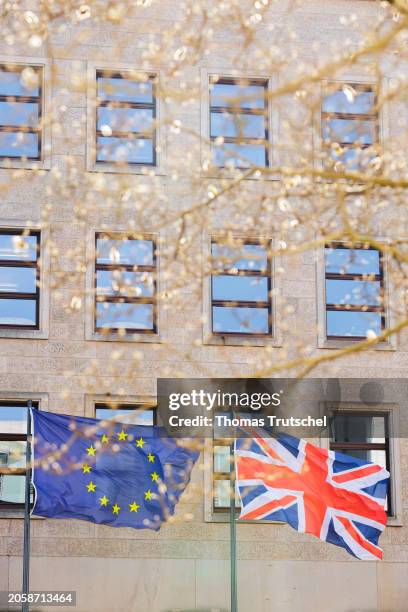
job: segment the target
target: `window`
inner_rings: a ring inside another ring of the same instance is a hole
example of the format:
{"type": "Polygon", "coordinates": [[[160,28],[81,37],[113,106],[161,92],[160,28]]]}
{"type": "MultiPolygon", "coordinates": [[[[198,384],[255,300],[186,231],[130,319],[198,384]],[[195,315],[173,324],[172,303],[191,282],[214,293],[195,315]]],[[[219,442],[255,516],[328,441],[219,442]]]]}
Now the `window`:
{"type": "MultiPolygon", "coordinates": [[[[379,412],[363,412],[341,411],[336,414],[331,423],[331,441],[330,446],[331,450],[335,450],[362,460],[375,463],[385,468],[391,473],[390,464],[389,441],[388,414],[379,412]]],[[[387,506],[387,513],[392,516],[391,489],[391,482],[388,489],[387,506]]]]}
{"type": "Polygon", "coordinates": [[[96,162],[119,162],[138,165],[156,165],[156,132],[154,128],[156,117],[156,101],[154,76],[144,80],[133,78],[130,73],[110,72],[98,70],[96,74],[97,82],[96,127],[96,162]]]}
{"type": "Polygon", "coordinates": [[[42,134],[41,130],[42,110],[42,68],[38,66],[12,66],[0,65],[0,158],[12,158],[22,160],[41,160],[42,154],[42,134]]]}
{"type": "Polygon", "coordinates": [[[96,418],[106,420],[115,420],[122,423],[143,426],[153,426],[155,423],[155,410],[150,407],[137,404],[124,404],[102,403],[97,403],[95,406],[95,414],[96,418]]]}
{"type": "MultiPolygon", "coordinates": [[[[225,439],[214,439],[213,444],[213,483],[212,492],[213,512],[224,512],[230,508],[231,496],[231,487],[230,474],[231,462],[233,460],[230,443],[225,439]]],[[[238,496],[236,494],[235,505],[237,509],[239,506],[238,496]]]]}
{"type": "MultiPolygon", "coordinates": [[[[0,469],[5,467],[9,468],[24,469],[26,465],[27,415],[27,403],[14,401],[0,401],[0,469]]],[[[0,474],[0,510],[5,509],[23,509],[24,505],[25,491],[25,473],[17,474],[0,474]]],[[[33,402],[33,407],[38,407],[38,404],[33,402]]]]}
{"type": "Polygon", "coordinates": [[[375,156],[378,151],[379,135],[379,122],[376,91],[373,85],[350,83],[328,85],[322,106],[322,138],[327,157],[332,163],[341,164],[349,170],[358,170],[375,156]]]}
{"type": "Polygon", "coordinates": [[[96,236],[96,259],[95,282],[96,299],[95,318],[95,330],[107,333],[111,332],[130,333],[134,332],[157,333],[156,273],[157,269],[155,240],[138,237],[98,234],[96,236]]]}
{"type": "Polygon", "coordinates": [[[213,241],[211,246],[212,264],[211,290],[212,312],[212,333],[220,335],[241,335],[264,336],[272,333],[271,283],[271,266],[268,251],[270,243],[263,245],[259,242],[249,241],[231,246],[213,241]]]}
{"type": "Polygon", "coordinates": [[[27,233],[22,230],[0,230],[0,328],[39,329],[39,312],[40,292],[39,288],[40,276],[39,264],[40,232],[27,233]]]}
{"type": "Polygon", "coordinates": [[[253,166],[267,167],[269,163],[268,147],[269,143],[267,82],[250,80],[246,82],[232,79],[221,79],[210,82],[210,135],[213,164],[222,167],[234,166],[238,168],[244,168],[253,166]]]}
{"type": "Polygon", "coordinates": [[[378,250],[358,245],[352,248],[342,244],[334,244],[325,247],[325,283],[326,305],[326,332],[327,338],[349,338],[358,340],[366,337],[372,332],[379,335],[385,327],[385,318],[383,306],[384,289],[382,256],[378,250]]]}

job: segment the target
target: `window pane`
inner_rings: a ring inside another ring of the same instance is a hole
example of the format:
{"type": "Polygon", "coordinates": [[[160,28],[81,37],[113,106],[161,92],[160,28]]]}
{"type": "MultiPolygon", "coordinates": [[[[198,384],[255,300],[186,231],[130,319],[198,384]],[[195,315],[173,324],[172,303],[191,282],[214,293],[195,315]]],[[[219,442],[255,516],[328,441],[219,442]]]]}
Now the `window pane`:
{"type": "Polygon", "coordinates": [[[358,249],[336,248],[325,248],[326,271],[331,273],[348,274],[380,274],[380,252],[372,249],[358,249]]]}
{"type": "Polygon", "coordinates": [[[39,108],[37,103],[4,102],[0,101],[0,124],[8,126],[25,126],[34,127],[38,126],[38,121],[39,119],[38,114],[39,108]]]}
{"type": "Polygon", "coordinates": [[[25,434],[27,430],[27,408],[18,406],[9,406],[0,404],[0,433],[20,433],[25,434]]]}
{"type": "Polygon", "coordinates": [[[356,442],[367,443],[385,443],[386,437],[386,418],[382,415],[377,416],[373,415],[351,414],[337,413],[333,419],[331,425],[332,437],[332,441],[338,443],[345,442],[358,443],[356,442]]]}
{"type": "Polygon", "coordinates": [[[344,148],[340,153],[330,150],[330,156],[334,163],[335,162],[341,164],[344,169],[348,171],[356,171],[361,170],[363,165],[366,166],[370,161],[376,157],[376,152],[370,148],[366,149],[362,149],[357,146],[344,148]]]}
{"type": "Polygon", "coordinates": [[[22,78],[22,71],[17,71],[13,72],[0,69],[0,95],[13,96],[39,96],[39,91],[38,84],[33,82],[31,87],[26,86],[22,78]]]}
{"type": "Polygon", "coordinates": [[[364,305],[377,306],[381,305],[381,283],[378,281],[360,281],[338,280],[326,280],[326,301],[328,304],[343,305],[364,305]]]}
{"type": "Polygon", "coordinates": [[[225,107],[234,106],[243,108],[260,109],[264,108],[265,104],[265,88],[264,84],[243,86],[233,83],[222,84],[224,83],[217,83],[210,86],[210,102],[211,106],[225,107]]]}
{"type": "Polygon", "coordinates": [[[119,270],[101,271],[96,272],[97,293],[100,295],[125,295],[131,297],[153,296],[154,292],[154,276],[150,273],[142,273],[128,272],[119,270]]]}
{"type": "Polygon", "coordinates": [[[214,472],[219,473],[229,473],[231,468],[230,459],[230,446],[220,446],[214,445],[213,449],[214,455],[214,472]]]}
{"type": "Polygon", "coordinates": [[[258,138],[265,139],[266,135],[266,131],[265,116],[259,115],[217,113],[213,112],[211,115],[211,136],[238,137],[258,138]]]}
{"type": "Polygon", "coordinates": [[[269,333],[268,308],[227,307],[215,306],[212,308],[213,322],[213,331],[231,333],[265,334],[269,333]]]}
{"type": "MultiPolygon", "coordinates": [[[[339,452],[343,453],[361,460],[371,462],[379,465],[387,469],[387,454],[385,450],[374,450],[362,449],[356,450],[344,449],[340,449],[339,452]]],[[[389,482],[386,502],[384,508],[387,513],[390,509],[390,482],[389,482]]]]}
{"type": "MultiPolygon", "coordinates": [[[[22,475],[0,475],[0,502],[7,503],[14,503],[23,504],[25,499],[25,477],[22,475]]],[[[1,462],[1,451],[0,453],[0,464],[1,462]]]]}
{"type": "Polygon", "coordinates": [[[360,450],[352,449],[340,449],[339,452],[356,458],[361,460],[370,462],[375,463],[385,468],[387,467],[386,462],[386,450],[378,450],[358,449],[360,450]]]}
{"type": "Polygon", "coordinates": [[[153,119],[153,111],[146,109],[137,109],[119,108],[113,109],[106,107],[99,107],[97,114],[97,128],[100,129],[104,126],[108,126],[115,132],[143,132],[143,133],[151,131],[153,119]]]}
{"type": "Polygon", "coordinates": [[[154,326],[153,317],[153,304],[110,303],[106,302],[102,303],[98,302],[96,305],[96,325],[98,328],[113,329],[125,329],[136,330],[140,329],[145,330],[153,330],[154,326]]]}
{"type": "Polygon", "coordinates": [[[25,293],[36,293],[36,268],[10,267],[0,266],[0,292],[25,293]]]}
{"type": "Polygon", "coordinates": [[[236,276],[231,276],[221,275],[212,277],[212,297],[216,300],[258,301],[268,302],[268,280],[266,277],[236,276]]]}
{"type": "Polygon", "coordinates": [[[6,467],[15,468],[24,467],[26,462],[25,463],[26,449],[26,441],[4,441],[0,440],[0,465],[6,467]]]}
{"type": "Polygon", "coordinates": [[[263,271],[267,270],[267,250],[265,246],[250,244],[240,245],[236,247],[232,247],[214,243],[212,243],[213,268],[229,269],[263,271]]]}
{"type": "Polygon", "coordinates": [[[0,234],[0,259],[9,260],[20,260],[35,261],[37,257],[37,236],[26,236],[7,234],[0,234]]]}
{"type": "Polygon", "coordinates": [[[96,407],[96,418],[107,420],[114,420],[122,423],[150,426],[154,424],[154,414],[153,410],[143,410],[133,409],[113,409],[102,407],[96,407]]]}
{"type": "Polygon", "coordinates": [[[36,326],[36,300],[5,299],[0,299],[0,325],[9,325],[28,326],[32,327],[36,326]]]}
{"type": "Polygon", "coordinates": [[[143,82],[122,78],[114,78],[98,77],[97,81],[98,91],[98,97],[103,100],[110,100],[134,102],[145,103],[153,103],[153,85],[151,81],[143,82]]]}
{"type": "Polygon", "coordinates": [[[154,164],[153,148],[153,144],[152,140],[147,138],[141,139],[133,138],[97,137],[97,161],[104,161],[154,164]]]}
{"type": "Polygon", "coordinates": [[[376,127],[374,121],[359,121],[347,119],[331,119],[323,123],[323,139],[339,143],[354,143],[371,144],[375,143],[377,139],[376,134],[376,127]]]}
{"type": "Polygon", "coordinates": [[[214,165],[221,167],[231,165],[237,168],[246,168],[252,165],[265,167],[267,165],[266,148],[264,145],[257,145],[251,144],[245,145],[241,145],[230,143],[225,143],[221,146],[212,146],[213,160],[214,165]]]}
{"type": "Polygon", "coordinates": [[[18,157],[39,158],[39,147],[38,134],[20,132],[16,131],[17,132],[0,132],[0,156],[5,157],[18,157]]]}
{"type": "MultiPolygon", "coordinates": [[[[0,501],[10,503],[23,503],[25,495],[25,477],[16,475],[0,475],[0,501]]],[[[0,466],[18,468],[26,466],[25,465],[26,441],[0,441],[0,466]]]]}
{"type": "Polygon", "coordinates": [[[367,336],[367,332],[371,331],[378,335],[381,333],[382,328],[381,313],[344,311],[327,311],[327,336],[352,336],[364,338],[367,336]]]}
{"type": "Polygon", "coordinates": [[[122,238],[124,239],[114,239],[99,237],[96,242],[97,254],[97,263],[114,264],[152,266],[154,263],[154,243],[150,240],[122,238]]]}
{"type": "MultiPolygon", "coordinates": [[[[230,506],[231,493],[230,488],[230,480],[214,480],[214,508],[229,508],[230,506]]],[[[239,508],[239,502],[237,494],[235,494],[235,506],[239,508]]]]}
{"type": "Polygon", "coordinates": [[[339,113],[364,114],[370,113],[375,105],[375,94],[373,91],[359,92],[351,86],[346,85],[345,88],[349,94],[347,97],[342,89],[329,95],[324,98],[322,108],[324,112],[335,112],[339,113]]]}

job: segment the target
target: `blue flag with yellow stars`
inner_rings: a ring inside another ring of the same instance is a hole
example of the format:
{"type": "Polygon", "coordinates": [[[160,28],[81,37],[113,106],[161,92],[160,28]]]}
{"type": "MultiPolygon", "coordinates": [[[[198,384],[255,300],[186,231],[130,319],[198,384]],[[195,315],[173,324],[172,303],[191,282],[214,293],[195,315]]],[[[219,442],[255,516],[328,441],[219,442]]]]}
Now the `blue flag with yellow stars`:
{"type": "Polygon", "coordinates": [[[189,481],[191,471],[199,453],[184,446],[173,439],[163,437],[163,429],[153,426],[138,426],[109,421],[43,412],[33,409],[33,483],[35,490],[35,501],[32,514],[52,518],[75,518],[117,527],[124,526],[158,530],[163,522],[173,513],[176,504],[189,481]]]}

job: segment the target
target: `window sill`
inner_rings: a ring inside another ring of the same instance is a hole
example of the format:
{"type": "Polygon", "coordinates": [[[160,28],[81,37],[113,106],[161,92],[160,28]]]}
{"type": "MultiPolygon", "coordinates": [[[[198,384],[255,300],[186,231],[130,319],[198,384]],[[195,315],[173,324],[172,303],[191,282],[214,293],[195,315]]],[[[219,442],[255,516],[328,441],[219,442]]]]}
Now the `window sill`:
{"type": "MultiPolygon", "coordinates": [[[[219,514],[215,513],[205,517],[204,521],[207,523],[230,523],[230,517],[228,512],[220,512],[219,514]]],[[[287,525],[282,521],[262,521],[264,520],[256,521],[241,521],[237,519],[235,522],[240,525],[287,525]]],[[[387,519],[387,527],[402,527],[403,525],[402,521],[398,517],[392,516],[387,519]]]]}
{"type": "Polygon", "coordinates": [[[123,342],[146,343],[161,343],[162,341],[160,334],[156,333],[147,334],[135,332],[135,333],[123,335],[123,336],[116,333],[111,333],[107,334],[96,332],[86,333],[86,340],[91,341],[123,342]]]}
{"type": "Polygon", "coordinates": [[[7,158],[9,159],[0,159],[0,169],[24,169],[33,171],[44,170],[51,170],[51,159],[39,160],[23,160],[13,159],[7,158]]]}
{"type": "MultiPolygon", "coordinates": [[[[222,512],[218,513],[212,513],[205,517],[205,523],[229,523],[230,519],[229,512],[222,512]]],[[[236,522],[240,524],[240,525],[247,524],[253,525],[258,524],[266,524],[285,525],[286,523],[281,521],[261,520],[247,520],[239,521],[237,517],[236,522]]],[[[386,527],[402,527],[403,524],[400,518],[396,517],[388,517],[386,527]]],[[[239,510],[237,510],[236,514],[238,517],[239,510]]]]}
{"type": "MultiPolygon", "coordinates": [[[[319,341],[318,348],[321,349],[335,349],[333,350],[343,349],[351,345],[355,345],[362,341],[358,340],[348,340],[346,337],[344,340],[340,340],[335,339],[331,340],[326,339],[326,340],[319,341]]],[[[397,347],[393,343],[389,342],[381,342],[368,349],[365,350],[393,351],[397,351],[397,347]]]]}
{"type": "Polygon", "coordinates": [[[23,339],[36,339],[45,340],[49,338],[49,334],[48,331],[42,330],[20,329],[0,329],[0,338],[23,339]]]}
{"type": "MultiPolygon", "coordinates": [[[[210,514],[205,517],[205,522],[210,523],[230,523],[230,518],[229,511],[225,511],[227,512],[213,513],[210,514]]],[[[257,524],[269,524],[284,525],[287,524],[281,521],[261,520],[248,520],[238,521],[239,508],[236,511],[236,523],[241,525],[246,524],[252,525],[257,524]]]]}
{"type": "Polygon", "coordinates": [[[397,516],[387,517],[387,522],[386,526],[389,527],[402,527],[403,525],[403,523],[400,517],[397,516]]]}
{"type": "Polygon", "coordinates": [[[150,176],[165,176],[166,174],[165,170],[160,166],[142,165],[123,165],[112,163],[101,163],[87,162],[87,172],[97,172],[106,173],[138,175],[149,177],[150,176]]]}
{"type": "Polygon", "coordinates": [[[256,337],[251,337],[249,334],[248,337],[228,335],[229,336],[215,335],[210,333],[203,338],[203,345],[224,346],[244,346],[253,347],[272,346],[278,348],[282,347],[282,341],[274,336],[256,337]]]}
{"type": "MultiPolygon", "coordinates": [[[[25,515],[25,513],[23,509],[15,509],[17,510],[8,509],[0,510],[0,520],[3,519],[24,519],[25,515]]],[[[45,520],[45,517],[38,516],[32,515],[34,516],[30,516],[30,520],[45,520]]]]}
{"type": "MultiPolygon", "coordinates": [[[[253,173],[248,176],[244,175],[249,172],[250,168],[240,170],[235,172],[220,168],[219,171],[215,168],[210,171],[201,171],[201,178],[206,179],[213,179],[218,180],[223,179],[232,180],[269,181],[278,181],[282,178],[277,174],[272,174],[268,172],[263,175],[262,169],[259,170],[261,174],[260,176],[254,176],[258,169],[259,168],[254,168],[253,173]]],[[[268,168],[263,169],[268,171],[268,168]]]]}

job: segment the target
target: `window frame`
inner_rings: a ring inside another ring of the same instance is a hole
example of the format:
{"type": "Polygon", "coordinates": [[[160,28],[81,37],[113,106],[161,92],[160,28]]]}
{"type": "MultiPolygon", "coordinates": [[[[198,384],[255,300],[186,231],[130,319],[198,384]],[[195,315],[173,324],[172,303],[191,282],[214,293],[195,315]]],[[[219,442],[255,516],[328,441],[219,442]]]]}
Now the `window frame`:
{"type": "MultiPolygon", "coordinates": [[[[390,505],[394,515],[387,515],[387,526],[392,526],[399,527],[403,525],[402,488],[400,447],[400,412],[405,406],[406,395],[400,395],[400,388],[396,392],[392,394],[389,402],[369,405],[354,400],[343,402],[323,402],[324,409],[333,413],[367,413],[375,415],[378,413],[388,415],[388,437],[390,465],[389,470],[391,476],[390,485],[390,505]]],[[[321,447],[330,450],[330,439],[328,435],[321,437],[320,442],[321,447]]],[[[368,381],[373,379],[364,379],[368,381]]]]}
{"type": "Polygon", "coordinates": [[[277,272],[283,264],[281,256],[277,253],[276,240],[273,236],[259,232],[232,232],[233,239],[242,242],[253,240],[269,244],[275,255],[271,259],[271,270],[270,275],[272,288],[270,297],[272,312],[272,334],[255,337],[251,334],[237,335],[217,335],[212,333],[212,317],[211,298],[212,286],[211,271],[212,253],[211,246],[213,241],[225,241],[227,233],[218,229],[209,229],[202,232],[202,286],[202,339],[203,345],[224,346],[265,346],[282,347],[283,343],[282,330],[280,326],[282,304],[283,276],[277,272]]]}
{"type": "MultiPolygon", "coordinates": [[[[267,338],[272,336],[274,329],[272,295],[272,262],[268,250],[272,248],[272,241],[268,240],[268,244],[264,245],[262,239],[249,238],[244,240],[242,245],[237,248],[244,247],[248,245],[258,245],[265,248],[267,257],[267,267],[265,272],[250,270],[239,270],[235,274],[226,268],[222,268],[219,273],[214,275],[214,271],[211,266],[210,285],[210,296],[211,334],[215,337],[262,338],[267,338]],[[268,310],[268,331],[264,333],[258,333],[214,331],[213,314],[213,307],[263,308],[268,310]],[[253,277],[267,278],[267,284],[268,300],[264,302],[239,300],[214,300],[213,295],[213,283],[212,281],[214,276],[253,277]]],[[[212,263],[212,245],[219,242],[212,236],[210,245],[211,261],[212,263]]]]}
{"type": "MultiPolygon", "coordinates": [[[[153,403],[150,399],[145,402],[140,401],[113,401],[109,398],[106,398],[93,400],[93,417],[98,418],[96,412],[98,409],[123,410],[131,412],[141,407],[145,407],[143,412],[151,411],[153,416],[152,423],[146,426],[157,426],[157,404],[153,403]]],[[[143,425],[133,425],[139,427],[143,427],[143,425]]]]}
{"type": "MultiPolygon", "coordinates": [[[[259,166],[268,170],[270,167],[270,124],[269,120],[270,106],[268,95],[269,85],[268,79],[239,77],[228,77],[222,76],[217,81],[212,81],[213,77],[209,76],[208,87],[209,91],[208,96],[209,100],[208,109],[208,118],[210,146],[211,156],[213,151],[213,144],[218,137],[212,135],[212,113],[222,114],[241,115],[239,114],[260,116],[264,116],[264,131],[265,137],[261,139],[257,138],[232,136],[223,136],[223,142],[227,144],[247,145],[248,144],[263,145],[265,153],[265,166],[259,166]],[[247,86],[263,86],[265,96],[263,109],[256,109],[247,107],[221,106],[211,106],[211,85],[240,85],[240,80],[245,80],[247,86]]],[[[252,166],[236,166],[236,170],[247,170],[252,166]]],[[[220,170],[224,170],[226,166],[219,166],[212,162],[212,165],[220,170]]]]}
{"type": "Polygon", "coordinates": [[[386,314],[384,274],[384,257],[381,251],[372,247],[365,249],[363,244],[356,244],[349,248],[344,242],[333,242],[325,245],[324,249],[329,248],[349,250],[349,251],[358,250],[373,250],[379,252],[379,274],[371,274],[365,275],[361,273],[348,273],[344,274],[327,272],[326,265],[326,261],[324,261],[325,269],[325,275],[324,279],[325,285],[326,337],[328,341],[334,340],[335,341],[349,340],[354,341],[362,341],[366,339],[366,336],[329,335],[327,331],[327,312],[377,312],[381,314],[381,333],[386,329],[386,314]],[[380,295],[382,302],[379,306],[357,305],[336,305],[327,302],[327,293],[326,288],[327,284],[327,280],[348,281],[353,280],[371,282],[380,282],[380,295]],[[364,276],[371,276],[365,280],[364,276]]]}
{"type": "MultiPolygon", "coordinates": [[[[375,87],[384,94],[386,99],[389,88],[389,79],[382,77],[379,78],[376,73],[358,72],[354,69],[350,69],[341,72],[337,78],[323,78],[320,82],[320,87],[319,96],[313,111],[313,148],[314,166],[316,170],[322,174],[324,181],[330,184],[333,180],[330,176],[325,177],[325,173],[328,169],[324,157],[324,149],[321,116],[322,103],[327,91],[328,87],[333,86],[341,87],[346,84],[353,86],[360,84],[369,85],[375,87]]],[[[390,137],[390,118],[388,105],[384,103],[378,111],[378,129],[379,129],[377,146],[381,155],[388,150],[387,143],[390,137]]],[[[346,192],[350,191],[354,192],[361,189],[362,183],[356,180],[350,185],[344,180],[346,192]]],[[[383,159],[384,166],[388,163],[383,159]]]]}
{"type": "Polygon", "coordinates": [[[22,70],[27,67],[41,70],[41,77],[39,83],[39,89],[41,89],[40,103],[41,107],[41,117],[39,117],[39,140],[41,140],[41,154],[39,158],[13,157],[0,157],[0,168],[18,168],[31,170],[36,169],[49,170],[51,167],[51,120],[50,122],[52,88],[51,67],[52,60],[47,58],[14,56],[12,57],[4,55],[0,55],[0,65],[12,68],[21,68],[22,70]]]}
{"type": "MultiPolygon", "coordinates": [[[[211,450],[212,454],[212,462],[211,479],[212,483],[211,490],[211,513],[215,515],[224,515],[230,512],[230,506],[221,506],[217,507],[215,504],[215,483],[218,481],[228,481],[230,488],[231,486],[231,473],[235,473],[235,466],[233,472],[215,472],[215,447],[220,446],[229,448],[229,456],[231,462],[231,442],[226,439],[212,437],[212,446],[211,450]]],[[[240,506],[236,496],[235,512],[239,511],[240,506]]]]}
{"type": "MultiPolygon", "coordinates": [[[[390,437],[390,413],[386,411],[381,412],[380,410],[373,411],[367,410],[351,410],[347,411],[342,411],[342,416],[348,413],[354,416],[367,416],[384,417],[385,443],[353,442],[332,442],[330,437],[329,446],[330,450],[342,453],[346,450],[384,450],[386,459],[386,468],[392,475],[391,466],[390,445],[389,441],[390,437]]],[[[387,516],[392,518],[394,515],[394,501],[392,493],[393,484],[390,479],[388,490],[388,505],[387,516]]]]}
{"type": "MultiPolygon", "coordinates": [[[[19,503],[7,502],[2,502],[0,499],[0,516],[4,511],[7,512],[24,511],[24,502],[19,503]]],[[[0,433],[0,441],[7,442],[20,441],[27,442],[27,433],[0,433]]],[[[3,406],[28,408],[28,400],[24,400],[12,399],[8,400],[4,398],[0,398],[0,411],[3,406]]],[[[40,401],[37,399],[32,399],[32,407],[38,409],[40,406],[40,401]]],[[[24,473],[15,475],[25,478],[25,471],[24,473]]]]}
{"type": "Polygon", "coordinates": [[[160,252],[156,254],[156,274],[157,320],[157,328],[155,333],[151,332],[145,333],[141,330],[133,330],[129,333],[107,332],[97,332],[95,329],[95,305],[96,301],[95,288],[96,236],[97,233],[106,234],[113,237],[117,236],[132,235],[136,235],[143,239],[154,241],[158,249],[160,249],[163,237],[162,233],[145,231],[139,232],[133,229],[129,231],[129,227],[117,226],[116,228],[108,230],[104,227],[95,227],[89,228],[86,234],[86,281],[85,304],[85,340],[89,341],[147,343],[161,343],[165,335],[161,326],[161,322],[163,317],[163,302],[160,298],[163,282],[160,275],[160,252]]]}
{"type": "Polygon", "coordinates": [[[98,334],[113,334],[118,335],[122,333],[129,335],[133,334],[154,335],[158,333],[158,291],[157,242],[152,236],[146,237],[145,235],[134,238],[131,234],[121,233],[120,237],[127,237],[128,240],[148,240],[152,242],[153,248],[153,265],[149,266],[145,265],[141,266],[137,265],[137,272],[146,272],[152,274],[154,286],[153,297],[147,297],[133,296],[133,297],[105,295],[98,300],[97,289],[97,271],[110,271],[119,270],[129,272],[135,272],[134,268],[136,264],[98,264],[97,259],[97,240],[103,236],[107,236],[111,239],[115,240],[115,235],[119,237],[118,232],[95,232],[95,256],[94,293],[95,297],[94,320],[94,331],[98,334]],[[97,302],[103,303],[107,302],[111,303],[150,304],[153,306],[153,325],[152,329],[126,328],[108,328],[98,327],[97,322],[97,311],[96,306],[97,302]]]}
{"type": "MultiPolygon", "coordinates": [[[[336,339],[327,337],[326,329],[327,325],[326,320],[326,283],[325,244],[319,246],[313,255],[315,260],[316,292],[317,347],[320,349],[327,349],[331,350],[344,349],[347,342],[351,344],[361,342],[366,339],[358,336],[357,340],[350,336],[342,336],[336,339]]],[[[383,306],[385,318],[385,324],[386,328],[392,328],[396,322],[394,314],[390,309],[391,300],[390,299],[393,289],[393,282],[388,273],[389,261],[389,255],[385,251],[382,258],[383,272],[383,287],[384,301],[383,306]]],[[[370,350],[381,351],[396,351],[398,347],[398,339],[396,334],[394,334],[381,341],[374,344],[370,350]]],[[[375,241],[380,244],[381,243],[388,244],[389,240],[386,237],[376,236],[375,241]]],[[[346,243],[350,241],[340,239],[331,242],[346,243]]]]}
{"type": "Polygon", "coordinates": [[[200,68],[201,93],[200,97],[201,141],[200,145],[201,177],[206,178],[219,178],[236,179],[238,172],[240,180],[251,181],[255,180],[276,181],[282,180],[280,175],[272,169],[280,166],[280,151],[275,145],[275,135],[279,134],[280,126],[280,113],[279,106],[272,107],[269,94],[278,87],[279,81],[277,72],[271,74],[250,70],[240,69],[239,75],[229,67],[224,66],[215,71],[205,68],[200,68]],[[269,161],[269,168],[256,168],[257,172],[245,172],[218,167],[212,164],[212,157],[210,137],[210,126],[209,115],[210,99],[209,82],[215,77],[219,78],[261,81],[267,82],[268,96],[268,104],[267,119],[269,140],[267,144],[269,161]]]}
{"type": "Polygon", "coordinates": [[[326,89],[333,88],[332,94],[342,90],[343,87],[348,86],[361,93],[365,93],[370,92],[374,94],[374,110],[378,105],[378,84],[371,82],[352,82],[346,80],[341,82],[335,81],[326,81],[324,85],[324,89],[321,101],[320,118],[320,125],[323,149],[327,155],[327,161],[331,160],[334,161],[328,152],[331,146],[334,141],[323,138],[325,122],[338,119],[346,121],[351,121],[372,122],[374,127],[374,132],[375,138],[373,143],[349,142],[337,142],[342,149],[351,149],[364,150],[371,147],[375,148],[381,146],[380,135],[380,114],[378,110],[367,113],[353,113],[336,111],[330,112],[323,110],[323,102],[329,93],[326,89]],[[332,86],[337,85],[335,88],[332,86]]]}
{"type": "Polygon", "coordinates": [[[138,394],[130,395],[111,395],[106,393],[94,394],[85,393],[84,396],[84,416],[91,418],[96,418],[96,407],[105,407],[109,409],[113,409],[113,407],[121,407],[126,410],[129,405],[131,410],[135,406],[145,406],[147,410],[152,409],[155,413],[155,424],[158,424],[157,415],[158,415],[157,406],[157,396],[153,394],[147,395],[138,394]]]}
{"type": "MultiPolygon", "coordinates": [[[[157,75],[149,74],[148,79],[152,84],[152,103],[146,103],[126,101],[100,100],[98,96],[98,80],[101,78],[107,78],[126,79],[125,74],[127,70],[117,70],[111,71],[107,69],[97,69],[95,85],[96,89],[95,120],[95,164],[116,164],[120,165],[120,163],[114,160],[104,160],[98,159],[98,137],[103,137],[102,133],[98,128],[98,110],[103,107],[112,108],[120,108],[148,110],[152,110],[152,118],[154,126],[151,138],[146,137],[143,132],[128,132],[112,131],[110,137],[129,138],[129,134],[134,134],[136,139],[144,139],[152,141],[152,152],[153,154],[151,162],[134,162],[126,161],[125,164],[131,167],[157,167],[157,125],[155,125],[157,121],[157,75]]],[[[135,83],[138,80],[129,78],[128,80],[133,80],[135,83]]]]}
{"type": "Polygon", "coordinates": [[[166,109],[160,94],[160,83],[163,71],[153,66],[144,67],[139,70],[132,64],[119,62],[112,65],[98,61],[89,61],[87,75],[87,92],[86,111],[87,115],[86,128],[86,171],[91,172],[98,172],[118,174],[130,174],[152,176],[163,176],[167,175],[166,162],[167,145],[166,138],[166,124],[165,119],[166,109]],[[156,90],[156,108],[155,143],[156,165],[120,163],[116,162],[97,162],[96,139],[96,116],[97,98],[96,75],[97,71],[111,73],[127,73],[131,75],[136,73],[155,80],[156,90]]]}
{"type": "MultiPolygon", "coordinates": [[[[37,240],[36,257],[35,261],[0,259],[0,267],[6,267],[15,268],[13,267],[35,268],[36,272],[36,289],[35,293],[4,292],[0,291],[0,299],[19,300],[35,300],[36,304],[35,312],[36,314],[36,325],[4,324],[0,323],[0,330],[13,330],[34,331],[40,329],[41,293],[40,289],[41,285],[41,266],[40,262],[41,252],[41,230],[30,230],[28,236],[36,236],[37,240]]],[[[25,229],[19,230],[15,228],[7,229],[0,227],[0,235],[5,235],[24,236],[25,229]]]]}
{"type": "Polygon", "coordinates": [[[13,156],[0,155],[0,160],[35,161],[41,161],[42,155],[42,139],[43,103],[43,67],[40,65],[29,65],[25,66],[21,64],[14,65],[9,63],[0,62],[0,72],[18,72],[22,73],[26,67],[30,67],[35,71],[38,76],[38,96],[6,95],[0,95],[0,102],[15,103],[30,103],[38,105],[38,127],[31,127],[27,125],[14,126],[9,126],[5,125],[0,122],[0,133],[11,133],[18,132],[38,134],[37,152],[36,156],[13,155],[13,156]]]}

